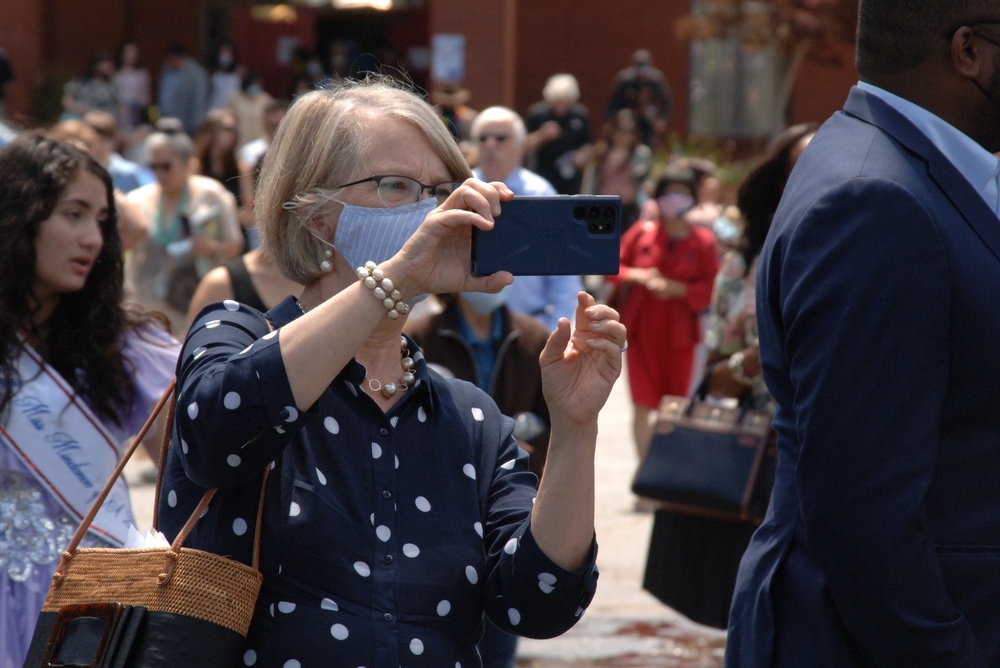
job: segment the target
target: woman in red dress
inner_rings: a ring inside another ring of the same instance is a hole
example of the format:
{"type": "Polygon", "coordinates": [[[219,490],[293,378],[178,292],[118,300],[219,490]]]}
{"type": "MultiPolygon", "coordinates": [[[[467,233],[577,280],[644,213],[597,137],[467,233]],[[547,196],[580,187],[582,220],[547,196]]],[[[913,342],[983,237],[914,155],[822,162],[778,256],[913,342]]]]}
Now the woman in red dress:
{"type": "Polygon", "coordinates": [[[686,395],[690,382],[695,348],[701,337],[701,315],[709,305],[718,262],[714,236],[707,228],[687,223],[685,213],[695,205],[696,179],[689,168],[667,167],[658,179],[653,194],[657,205],[658,219],[642,221],[632,226],[622,237],[619,274],[609,279],[624,297],[616,303],[629,335],[627,366],[634,411],[633,431],[640,462],[647,451],[652,432],[651,419],[663,395],[686,395]]]}

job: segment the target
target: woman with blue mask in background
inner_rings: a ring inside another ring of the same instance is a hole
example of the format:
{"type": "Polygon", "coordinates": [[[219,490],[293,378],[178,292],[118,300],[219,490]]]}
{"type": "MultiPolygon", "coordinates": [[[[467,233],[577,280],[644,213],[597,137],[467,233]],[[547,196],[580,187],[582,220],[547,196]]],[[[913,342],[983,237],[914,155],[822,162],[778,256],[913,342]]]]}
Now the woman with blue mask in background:
{"type": "Polygon", "coordinates": [[[263,163],[254,208],[263,246],[288,278],[305,286],[299,299],[290,298],[264,314],[229,300],[206,308],[192,325],[179,362],[178,412],[160,510],[163,529],[173,537],[209,487],[220,489],[186,544],[251,562],[260,489],[266,480],[260,564],[264,582],[243,659],[246,666],[480,666],[476,645],[485,615],[509,632],[536,637],[557,636],[575,623],[596,588],[593,486],[597,416],[619,374],[626,333],[615,312],[581,292],[573,324],[564,319],[549,338],[539,361],[552,427],[546,467],[538,488],[513,435],[514,420],[504,417],[490,397],[472,384],[430,373],[420,348],[401,332],[410,306],[428,293],[498,292],[514,278],[506,272],[481,277],[470,274],[471,228],[489,231],[510,190],[473,179],[455,143],[428,103],[389,82],[370,81],[310,92],[297,99],[281,124],[263,163]]]}

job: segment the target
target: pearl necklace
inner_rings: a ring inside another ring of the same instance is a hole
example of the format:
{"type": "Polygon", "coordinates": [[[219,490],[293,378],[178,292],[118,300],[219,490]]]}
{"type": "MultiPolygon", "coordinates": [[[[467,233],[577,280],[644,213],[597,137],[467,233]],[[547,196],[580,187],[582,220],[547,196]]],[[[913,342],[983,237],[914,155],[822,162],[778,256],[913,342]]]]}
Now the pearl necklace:
{"type": "Polygon", "coordinates": [[[413,371],[415,367],[415,363],[410,355],[407,339],[403,336],[400,337],[401,355],[401,365],[403,372],[398,384],[394,383],[388,382],[383,385],[378,379],[366,377],[367,385],[372,392],[380,392],[387,398],[391,398],[399,391],[404,391],[412,387],[415,382],[415,375],[413,371]]]}

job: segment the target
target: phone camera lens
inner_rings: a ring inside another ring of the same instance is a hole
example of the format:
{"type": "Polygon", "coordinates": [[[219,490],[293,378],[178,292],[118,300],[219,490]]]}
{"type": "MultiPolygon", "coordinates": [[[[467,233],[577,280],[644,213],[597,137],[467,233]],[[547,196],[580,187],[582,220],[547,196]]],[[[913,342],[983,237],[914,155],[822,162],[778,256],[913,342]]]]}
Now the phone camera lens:
{"type": "Polygon", "coordinates": [[[604,210],[604,218],[609,220],[613,220],[615,215],[615,211],[614,207],[610,206],[606,206],[604,210]]]}
{"type": "Polygon", "coordinates": [[[585,217],[585,208],[582,206],[578,206],[574,208],[574,215],[575,219],[579,220],[583,220],[585,217]]]}
{"type": "Polygon", "coordinates": [[[600,212],[600,208],[596,206],[592,206],[589,210],[589,216],[591,219],[595,219],[599,218],[601,214],[600,212]]]}

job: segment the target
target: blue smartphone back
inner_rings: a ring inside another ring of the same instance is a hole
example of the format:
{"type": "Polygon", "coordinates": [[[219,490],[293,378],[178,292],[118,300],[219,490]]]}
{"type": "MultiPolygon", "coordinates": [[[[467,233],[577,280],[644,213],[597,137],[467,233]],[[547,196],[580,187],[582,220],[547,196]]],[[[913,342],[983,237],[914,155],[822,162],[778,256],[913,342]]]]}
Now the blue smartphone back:
{"type": "Polygon", "coordinates": [[[621,221],[621,199],[617,196],[576,195],[572,196],[519,197],[501,204],[502,211],[492,231],[484,232],[474,227],[472,234],[472,273],[479,275],[488,275],[505,269],[515,275],[557,275],[614,274],[618,273],[621,221]]]}

